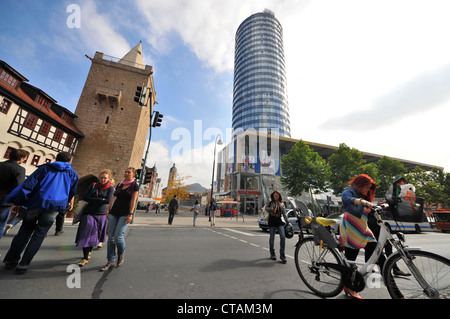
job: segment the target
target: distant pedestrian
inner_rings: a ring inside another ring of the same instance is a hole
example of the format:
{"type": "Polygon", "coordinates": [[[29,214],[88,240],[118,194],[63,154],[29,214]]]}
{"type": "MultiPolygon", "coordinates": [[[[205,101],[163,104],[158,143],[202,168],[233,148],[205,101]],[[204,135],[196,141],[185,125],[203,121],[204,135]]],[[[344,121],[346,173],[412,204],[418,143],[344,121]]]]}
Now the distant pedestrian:
{"type": "Polygon", "coordinates": [[[209,221],[211,224],[211,226],[215,226],[215,216],[217,209],[217,205],[213,197],[210,202],[209,209],[209,221]]]}
{"type": "Polygon", "coordinates": [[[177,195],[174,195],[174,196],[170,202],[168,207],[169,213],[168,224],[171,226],[174,218],[174,216],[178,208],[178,204],[177,195]]]}
{"type": "Polygon", "coordinates": [[[107,246],[107,264],[100,271],[106,271],[113,267],[116,260],[117,259],[117,267],[121,266],[124,261],[124,254],[126,245],[125,241],[124,234],[129,224],[133,220],[133,215],[139,192],[139,186],[134,178],[136,174],[136,169],[132,167],[125,169],[124,180],[117,185],[113,198],[109,204],[106,214],[107,218],[107,233],[108,237],[107,246]],[[117,257],[116,256],[116,248],[117,250],[117,257]]]}
{"type": "Polygon", "coordinates": [[[88,203],[83,212],[77,232],[75,241],[77,247],[82,247],[83,251],[83,258],[78,264],[78,266],[82,267],[87,264],[91,257],[92,249],[105,241],[106,237],[107,222],[105,217],[109,204],[112,200],[114,195],[114,182],[111,178],[112,174],[110,170],[104,169],[99,174],[98,182],[91,185],[87,188],[83,196],[83,200],[87,201],[88,203]]]}
{"type": "Polygon", "coordinates": [[[7,195],[18,186],[25,180],[26,172],[25,168],[20,165],[25,161],[29,153],[25,150],[11,149],[8,160],[0,163],[0,240],[4,233],[6,225],[10,216],[11,212],[11,208],[12,204],[5,202],[7,195]]]}
{"type": "Polygon", "coordinates": [[[193,226],[195,227],[197,219],[198,216],[200,212],[200,208],[201,208],[199,203],[198,200],[196,200],[193,208],[194,212],[193,222],[193,226]]]}
{"type": "Polygon", "coordinates": [[[16,266],[16,271],[20,274],[25,273],[29,266],[33,258],[40,248],[59,211],[67,208],[72,209],[74,196],[78,185],[78,175],[71,165],[72,155],[67,152],[59,152],[54,163],[48,163],[38,167],[25,181],[11,192],[6,199],[6,201],[14,204],[11,210],[18,211],[22,205],[27,208],[21,227],[12,241],[11,246],[3,261],[6,269],[12,269],[16,266]],[[22,252],[24,253],[21,259],[22,252]]]}
{"type": "Polygon", "coordinates": [[[274,191],[270,196],[271,200],[266,204],[265,209],[269,214],[268,224],[270,237],[269,238],[269,243],[270,257],[272,260],[276,260],[276,256],[275,252],[274,243],[275,235],[277,230],[280,238],[280,258],[283,263],[286,263],[285,248],[285,224],[289,222],[285,211],[285,207],[280,191],[274,191]],[[283,222],[282,217],[284,218],[285,222],[283,222]]]}

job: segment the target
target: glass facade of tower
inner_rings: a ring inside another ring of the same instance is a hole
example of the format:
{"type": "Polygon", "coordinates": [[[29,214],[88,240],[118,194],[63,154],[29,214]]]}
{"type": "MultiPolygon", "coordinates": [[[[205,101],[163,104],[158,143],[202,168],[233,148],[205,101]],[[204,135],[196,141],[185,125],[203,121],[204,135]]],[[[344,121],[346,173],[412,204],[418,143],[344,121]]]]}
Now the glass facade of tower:
{"type": "Polygon", "coordinates": [[[265,10],[264,12],[254,14],[243,21],[236,32],[235,41],[235,58],[234,81],[232,126],[235,132],[241,129],[245,131],[250,128],[260,132],[265,130],[269,133],[290,138],[290,121],[287,91],[282,26],[271,11],[265,10]]]}

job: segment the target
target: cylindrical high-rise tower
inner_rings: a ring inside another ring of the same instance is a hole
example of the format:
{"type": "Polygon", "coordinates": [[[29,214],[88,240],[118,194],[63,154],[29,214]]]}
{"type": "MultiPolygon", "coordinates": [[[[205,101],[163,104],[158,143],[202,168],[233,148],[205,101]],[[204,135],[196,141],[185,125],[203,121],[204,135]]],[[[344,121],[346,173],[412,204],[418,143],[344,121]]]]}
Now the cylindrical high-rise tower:
{"type": "Polygon", "coordinates": [[[275,17],[274,13],[266,9],[264,12],[252,15],[243,21],[237,30],[235,38],[235,60],[232,127],[235,132],[239,129],[245,130],[252,128],[257,131],[266,132],[281,136],[290,137],[290,122],[285,65],[283,39],[283,30],[281,24],[275,17]]]}

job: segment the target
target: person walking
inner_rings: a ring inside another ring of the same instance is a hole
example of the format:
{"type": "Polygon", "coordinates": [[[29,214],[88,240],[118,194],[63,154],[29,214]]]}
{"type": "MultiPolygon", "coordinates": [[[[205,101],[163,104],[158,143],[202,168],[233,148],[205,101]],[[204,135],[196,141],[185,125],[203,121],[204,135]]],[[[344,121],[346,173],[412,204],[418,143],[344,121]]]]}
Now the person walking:
{"type": "MultiPolygon", "coordinates": [[[[368,214],[373,206],[371,202],[375,200],[376,184],[371,177],[365,174],[361,174],[350,181],[348,186],[344,190],[342,194],[342,202],[344,213],[342,220],[339,227],[340,235],[339,240],[342,246],[345,247],[345,257],[349,260],[353,261],[357,258],[360,248],[366,248],[367,243],[376,242],[376,238],[368,225],[368,214]]],[[[348,295],[355,299],[363,299],[358,293],[344,286],[344,292],[348,295]]]]}
{"type": "Polygon", "coordinates": [[[45,164],[39,167],[20,185],[11,192],[6,199],[6,201],[13,204],[11,210],[18,212],[21,206],[27,207],[22,224],[17,234],[12,240],[10,248],[3,261],[6,269],[11,269],[15,268],[17,273],[24,274],[27,270],[31,262],[35,255],[39,250],[49,230],[52,226],[59,211],[67,208],[72,209],[74,197],[78,183],[78,175],[71,165],[72,155],[67,152],[60,152],[57,156],[55,162],[45,164]]]}
{"type": "Polygon", "coordinates": [[[168,224],[171,226],[174,218],[174,216],[178,208],[178,204],[177,195],[174,195],[174,196],[170,202],[168,207],[169,213],[168,224]]]}
{"type": "Polygon", "coordinates": [[[18,186],[25,180],[26,172],[25,168],[19,164],[23,164],[29,154],[26,150],[11,149],[9,155],[9,159],[1,163],[0,164],[0,240],[5,232],[5,228],[11,213],[11,208],[12,204],[5,202],[7,195],[18,186]]]}
{"type": "Polygon", "coordinates": [[[82,267],[86,265],[91,257],[92,249],[96,246],[105,241],[106,237],[107,222],[105,216],[109,205],[114,195],[114,182],[111,178],[112,174],[110,170],[106,169],[100,172],[99,175],[98,182],[91,185],[87,188],[83,196],[83,200],[87,201],[88,203],[84,210],[78,227],[75,241],[77,247],[81,247],[83,251],[83,258],[78,264],[78,266],[82,267]]]}
{"type": "Polygon", "coordinates": [[[124,254],[126,245],[125,241],[124,234],[129,224],[133,220],[133,215],[139,192],[139,186],[135,180],[136,168],[130,167],[125,170],[124,179],[121,183],[119,183],[114,193],[114,196],[108,206],[106,214],[107,218],[107,234],[108,238],[107,245],[107,264],[100,271],[106,271],[113,267],[116,260],[116,248],[117,250],[117,267],[121,266],[124,261],[124,254]]]}
{"type": "Polygon", "coordinates": [[[270,201],[266,204],[265,209],[269,214],[268,222],[269,230],[269,243],[270,257],[272,260],[276,260],[276,257],[274,245],[275,235],[277,230],[280,238],[280,259],[283,264],[287,262],[285,254],[285,243],[286,239],[285,232],[285,226],[289,221],[286,214],[285,210],[285,206],[280,192],[275,190],[270,196],[270,201]],[[283,223],[283,221],[281,217],[285,218],[283,223]]]}
{"type": "Polygon", "coordinates": [[[209,221],[211,224],[211,226],[215,226],[215,216],[217,209],[217,205],[213,197],[210,202],[209,209],[209,221]]]}
{"type": "Polygon", "coordinates": [[[200,205],[198,201],[199,200],[196,200],[193,208],[194,212],[193,222],[193,226],[195,227],[198,216],[200,212],[200,205]]]}

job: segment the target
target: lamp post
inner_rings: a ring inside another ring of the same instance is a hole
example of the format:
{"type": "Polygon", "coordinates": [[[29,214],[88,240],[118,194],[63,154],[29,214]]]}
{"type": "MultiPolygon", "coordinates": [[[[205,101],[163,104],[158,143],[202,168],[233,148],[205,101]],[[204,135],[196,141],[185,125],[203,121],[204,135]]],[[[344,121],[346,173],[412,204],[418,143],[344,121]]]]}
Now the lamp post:
{"type": "MultiPolygon", "coordinates": [[[[212,173],[211,192],[211,202],[213,198],[214,175],[215,164],[216,152],[216,148],[217,144],[220,145],[224,144],[223,143],[221,139],[222,137],[220,133],[216,135],[214,149],[213,165],[212,169],[212,173]],[[219,140],[216,139],[219,138],[219,140]],[[219,137],[220,135],[220,139],[219,137]]],[[[215,218],[214,211],[211,215],[211,210],[209,210],[211,226],[214,226],[215,224],[215,218]]]]}

